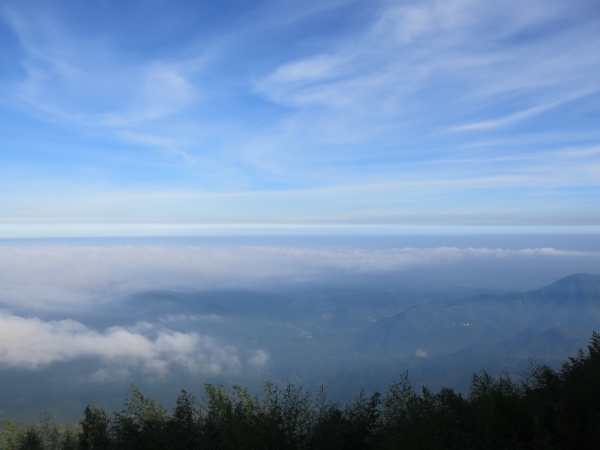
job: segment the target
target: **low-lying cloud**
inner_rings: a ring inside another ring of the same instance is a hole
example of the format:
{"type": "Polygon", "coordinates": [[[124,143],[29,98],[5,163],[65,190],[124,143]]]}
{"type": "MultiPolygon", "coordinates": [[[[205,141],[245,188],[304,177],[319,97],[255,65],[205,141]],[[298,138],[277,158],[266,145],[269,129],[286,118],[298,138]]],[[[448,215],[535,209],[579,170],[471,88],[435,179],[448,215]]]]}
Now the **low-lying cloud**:
{"type": "MultiPolygon", "coordinates": [[[[259,246],[198,246],[138,245],[76,246],[64,245],[16,246],[0,246],[0,301],[10,309],[53,310],[57,308],[85,308],[92,303],[116,300],[136,292],[158,289],[195,290],[227,288],[253,288],[269,282],[320,281],[336,275],[370,274],[389,273],[417,268],[440,267],[471,262],[479,264],[503,261],[543,261],[561,259],[569,261],[600,258],[597,253],[559,250],[552,248],[531,248],[516,250],[448,247],[428,248],[363,249],[334,247],[320,248],[259,246]]],[[[75,334],[77,325],[64,322],[63,327],[72,326],[75,334]]]]}
{"type": "MultiPolygon", "coordinates": [[[[243,365],[236,347],[219,344],[215,339],[194,332],[184,333],[144,323],[129,328],[116,326],[101,332],[95,331],[74,320],[44,321],[37,318],[25,318],[0,311],[0,367],[35,370],[57,363],[86,358],[95,358],[106,366],[87,378],[91,381],[104,381],[125,376],[132,370],[140,370],[149,376],[160,378],[167,376],[170,372],[185,372],[193,374],[214,375],[239,372],[243,365]]],[[[267,362],[268,354],[262,350],[258,350],[248,358],[248,365],[253,368],[260,368],[267,362]]]]}

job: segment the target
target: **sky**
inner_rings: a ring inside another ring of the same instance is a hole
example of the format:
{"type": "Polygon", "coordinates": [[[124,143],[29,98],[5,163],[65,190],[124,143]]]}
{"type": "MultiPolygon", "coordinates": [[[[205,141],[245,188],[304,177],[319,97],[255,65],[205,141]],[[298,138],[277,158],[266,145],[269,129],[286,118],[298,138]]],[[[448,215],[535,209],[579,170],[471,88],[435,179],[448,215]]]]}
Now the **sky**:
{"type": "Polygon", "coordinates": [[[159,1],[2,1],[0,11],[0,237],[40,237],[184,235],[252,233],[369,233],[482,227],[544,230],[599,231],[600,221],[600,6],[595,0],[419,1],[159,1]]]}

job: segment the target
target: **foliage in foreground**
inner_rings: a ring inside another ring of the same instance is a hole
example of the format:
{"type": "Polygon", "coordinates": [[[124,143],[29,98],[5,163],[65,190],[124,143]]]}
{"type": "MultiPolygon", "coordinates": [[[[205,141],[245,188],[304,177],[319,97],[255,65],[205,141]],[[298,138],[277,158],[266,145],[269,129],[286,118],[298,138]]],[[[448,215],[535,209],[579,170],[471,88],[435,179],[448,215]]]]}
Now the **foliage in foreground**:
{"type": "Polygon", "coordinates": [[[184,390],[171,413],[132,386],[123,411],[110,415],[98,404],[87,406],[77,432],[61,429],[49,420],[17,429],[9,423],[2,434],[3,450],[69,450],[174,449],[515,449],[600,449],[600,334],[594,332],[586,353],[581,350],[558,370],[545,366],[531,366],[525,378],[516,382],[506,373],[494,378],[483,371],[473,377],[469,393],[465,396],[445,387],[435,394],[424,387],[419,395],[412,388],[406,374],[391,385],[386,395],[360,393],[353,403],[343,406],[328,401],[323,390],[315,397],[289,383],[283,390],[267,382],[262,399],[251,397],[246,389],[236,386],[230,389],[220,385],[206,384],[204,396],[198,401],[184,390]]]}

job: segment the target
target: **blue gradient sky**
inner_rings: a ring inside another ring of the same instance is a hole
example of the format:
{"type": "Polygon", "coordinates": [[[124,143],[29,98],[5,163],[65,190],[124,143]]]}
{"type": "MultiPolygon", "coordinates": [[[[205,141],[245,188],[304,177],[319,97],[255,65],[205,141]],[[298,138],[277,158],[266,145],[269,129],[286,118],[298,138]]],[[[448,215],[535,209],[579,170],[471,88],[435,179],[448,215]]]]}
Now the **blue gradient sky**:
{"type": "Polygon", "coordinates": [[[600,4],[596,0],[560,1],[333,1],[20,1],[4,0],[0,5],[0,237],[105,235],[192,234],[237,229],[292,230],[358,229],[362,232],[407,227],[520,227],[529,231],[600,225],[600,4]]]}

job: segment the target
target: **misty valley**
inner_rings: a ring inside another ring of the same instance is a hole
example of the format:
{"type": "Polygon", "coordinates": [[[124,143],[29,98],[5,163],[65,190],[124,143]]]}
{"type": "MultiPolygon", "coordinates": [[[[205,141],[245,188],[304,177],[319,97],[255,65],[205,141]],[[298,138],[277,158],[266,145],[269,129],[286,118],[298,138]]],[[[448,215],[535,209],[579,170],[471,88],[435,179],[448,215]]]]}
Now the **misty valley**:
{"type": "Polygon", "coordinates": [[[472,288],[449,285],[426,289],[399,281],[393,276],[374,276],[349,280],[342,285],[312,282],[265,290],[219,289],[196,292],[157,290],[136,292],[121,301],[101,303],[86,311],[71,310],[68,323],[48,312],[44,323],[62,325],[48,330],[49,342],[62,332],[76,347],[80,341],[114,339],[112,353],[87,351],[70,358],[67,349],[50,363],[3,368],[0,374],[2,389],[2,419],[35,420],[47,412],[61,420],[78,421],[85,406],[94,398],[113,411],[119,411],[130,382],[169,408],[182,388],[190,392],[203,392],[205,383],[247,386],[253,395],[261,394],[265,380],[281,386],[292,383],[316,394],[322,384],[332,400],[343,404],[353,401],[360,389],[383,392],[406,371],[413,387],[427,386],[435,391],[445,386],[467,393],[474,374],[483,367],[493,376],[505,370],[518,381],[532,362],[557,367],[588,344],[592,331],[600,329],[600,276],[581,273],[560,278],[552,284],[528,291],[501,294],[472,292],[472,288]],[[134,353],[118,352],[130,345],[142,354],[146,345],[152,345],[152,355],[136,361],[134,353]]]}
{"type": "Polygon", "coordinates": [[[470,375],[483,366],[495,374],[505,368],[518,376],[530,358],[545,364],[556,365],[585,345],[592,331],[600,325],[600,275],[577,274],[559,280],[551,285],[530,292],[501,295],[486,294],[459,300],[448,294],[440,301],[441,295],[423,296],[419,303],[410,303],[416,296],[383,287],[328,288],[319,287],[290,294],[256,294],[240,292],[207,293],[188,296],[165,292],[141,294],[130,301],[131,314],[140,317],[141,311],[135,311],[137,305],[144,305],[149,321],[157,319],[160,309],[171,311],[166,320],[178,320],[185,331],[193,331],[201,323],[202,328],[226,342],[246,351],[262,350],[271,356],[254,376],[281,384],[290,381],[316,389],[322,383],[339,400],[350,400],[343,393],[353,394],[362,388],[381,390],[406,369],[415,385],[425,384],[433,388],[449,386],[465,391],[470,382],[470,375]],[[150,313],[147,309],[149,303],[153,305],[150,313]]]}
{"type": "Polygon", "coordinates": [[[546,448],[558,442],[562,448],[595,448],[600,392],[600,311],[600,249],[595,235],[460,235],[456,236],[318,236],[119,239],[14,240],[0,244],[0,446],[1,450],[257,449],[518,448],[546,448]]]}

